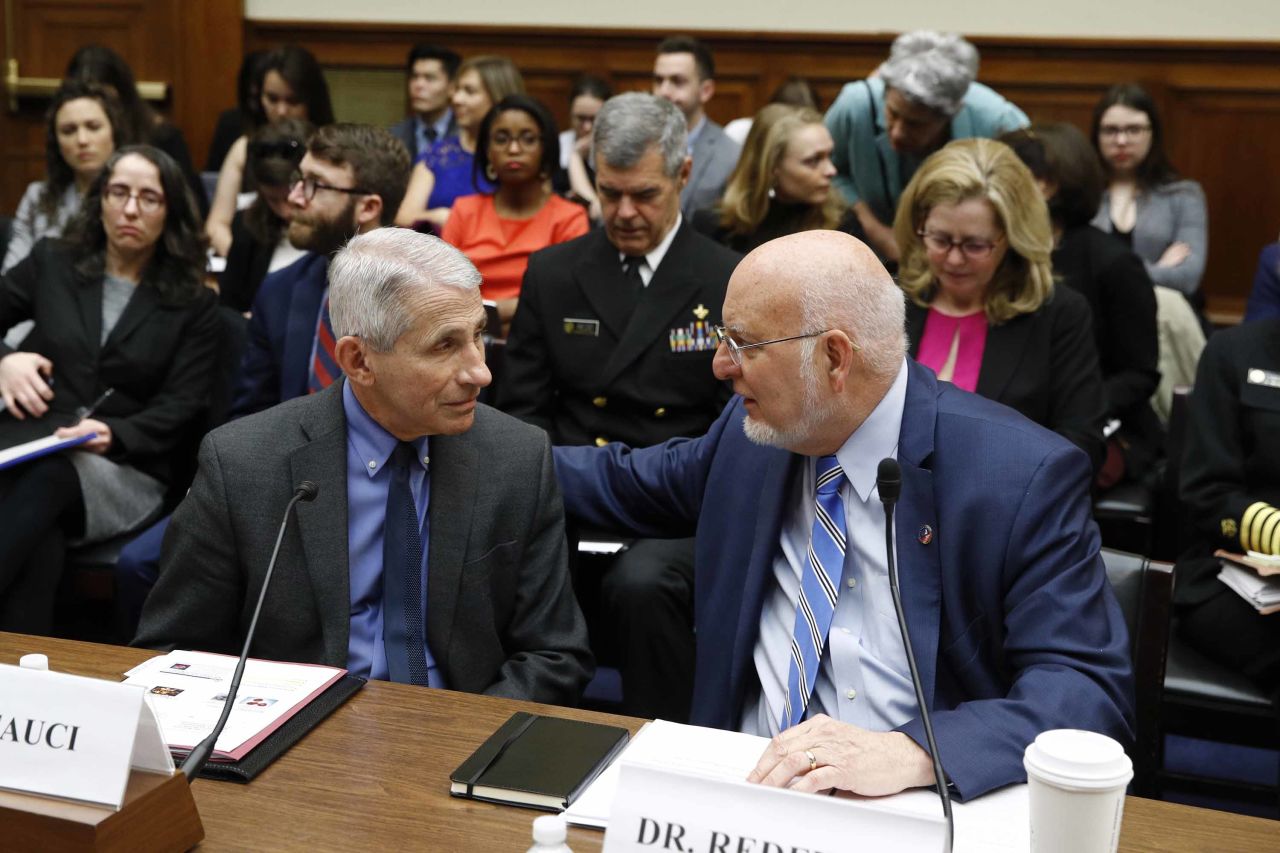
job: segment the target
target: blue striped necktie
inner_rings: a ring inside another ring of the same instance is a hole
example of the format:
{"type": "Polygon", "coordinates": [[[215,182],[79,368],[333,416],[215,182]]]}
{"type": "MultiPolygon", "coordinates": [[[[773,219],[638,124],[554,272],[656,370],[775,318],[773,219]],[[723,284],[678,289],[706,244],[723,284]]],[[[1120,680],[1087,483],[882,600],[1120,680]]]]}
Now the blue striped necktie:
{"type": "Polygon", "coordinates": [[[813,691],[817,673],[835,609],[846,550],[846,519],[840,489],[846,478],[836,456],[819,457],[816,464],[815,517],[805,566],[802,575],[791,644],[791,656],[781,728],[785,730],[803,719],[813,691]]]}

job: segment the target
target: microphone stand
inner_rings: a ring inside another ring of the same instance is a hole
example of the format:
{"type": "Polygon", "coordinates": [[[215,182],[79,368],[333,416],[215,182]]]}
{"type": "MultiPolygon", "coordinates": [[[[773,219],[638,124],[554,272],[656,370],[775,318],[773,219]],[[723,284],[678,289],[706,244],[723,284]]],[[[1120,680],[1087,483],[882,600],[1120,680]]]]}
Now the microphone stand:
{"type": "Polygon", "coordinates": [[[181,771],[189,782],[195,779],[207,762],[215,744],[227,722],[239,689],[244,669],[265,597],[276,563],[284,533],[295,506],[300,502],[309,502],[318,495],[318,487],[311,480],[303,480],[296,488],[293,496],[286,508],[245,640],[220,716],[211,733],[191,750],[181,766],[181,771]]]}
{"type": "Polygon", "coordinates": [[[886,552],[891,591],[913,685],[931,757],[937,787],[946,821],[945,852],[950,853],[953,848],[954,825],[951,801],[948,787],[942,767],[921,680],[913,651],[902,601],[896,564],[893,536],[893,524],[894,512],[901,488],[900,465],[892,458],[885,458],[879,465],[877,475],[877,485],[881,501],[884,505],[886,552]]]}

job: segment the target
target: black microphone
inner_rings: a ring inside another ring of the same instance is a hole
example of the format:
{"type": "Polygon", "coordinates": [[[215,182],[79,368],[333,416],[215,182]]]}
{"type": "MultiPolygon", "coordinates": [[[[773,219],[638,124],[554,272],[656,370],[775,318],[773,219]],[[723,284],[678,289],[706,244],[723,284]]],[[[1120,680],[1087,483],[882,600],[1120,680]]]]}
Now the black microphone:
{"type": "Polygon", "coordinates": [[[295,488],[293,496],[286,508],[245,640],[221,714],[211,733],[191,750],[181,766],[181,771],[190,783],[198,775],[207,762],[211,752],[226,724],[235,701],[242,678],[244,668],[255,633],[259,616],[276,563],[283,537],[294,508],[300,502],[309,502],[315,499],[319,490],[313,481],[303,480],[295,488]]]}
{"type": "Polygon", "coordinates": [[[901,472],[899,464],[893,457],[881,459],[877,471],[877,489],[885,511],[885,535],[888,570],[893,600],[914,689],[932,760],[935,778],[947,825],[945,851],[952,851],[954,825],[949,791],[943,771],[920,676],[911,643],[901,597],[893,544],[893,519],[895,506],[901,492],[901,472]]]}

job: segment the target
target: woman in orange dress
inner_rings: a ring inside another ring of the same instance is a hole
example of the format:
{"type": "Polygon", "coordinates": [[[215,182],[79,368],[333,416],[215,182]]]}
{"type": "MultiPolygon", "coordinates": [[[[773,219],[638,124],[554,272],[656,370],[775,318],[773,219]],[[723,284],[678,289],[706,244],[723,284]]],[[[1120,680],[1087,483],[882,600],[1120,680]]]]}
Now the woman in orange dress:
{"type": "Polygon", "coordinates": [[[553,194],[549,179],[559,163],[559,145],[554,121],[544,105],[525,95],[510,95],[493,107],[480,124],[473,168],[495,184],[495,191],[458,198],[441,236],[469,256],[482,275],[481,296],[497,303],[505,332],[514,313],[529,255],[537,250],[584,235],[589,228],[584,208],[553,194]]]}

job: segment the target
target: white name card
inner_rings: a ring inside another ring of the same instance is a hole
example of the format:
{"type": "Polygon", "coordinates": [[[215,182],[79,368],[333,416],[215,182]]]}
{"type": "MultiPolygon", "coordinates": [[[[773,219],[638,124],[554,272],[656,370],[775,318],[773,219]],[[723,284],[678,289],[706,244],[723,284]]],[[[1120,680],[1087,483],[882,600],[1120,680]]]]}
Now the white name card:
{"type": "Polygon", "coordinates": [[[0,665],[0,788],[121,808],[131,767],[172,776],[175,768],[143,690],[135,686],[65,674],[0,665]]]}
{"type": "Polygon", "coordinates": [[[946,826],[940,810],[936,818],[898,809],[885,801],[844,799],[763,786],[735,780],[718,779],[623,760],[617,794],[604,840],[603,853],[830,853],[852,850],[924,851],[938,853],[944,849],[946,826]]]}

